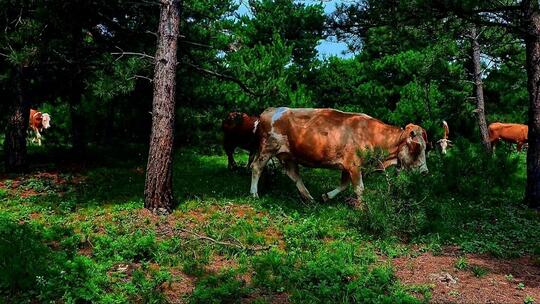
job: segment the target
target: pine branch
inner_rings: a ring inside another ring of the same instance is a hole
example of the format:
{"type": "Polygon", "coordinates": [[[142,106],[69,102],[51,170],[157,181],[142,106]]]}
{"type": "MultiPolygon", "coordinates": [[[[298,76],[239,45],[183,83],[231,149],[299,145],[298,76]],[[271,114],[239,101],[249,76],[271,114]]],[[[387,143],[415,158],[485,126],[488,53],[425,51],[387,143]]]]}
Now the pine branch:
{"type": "Polygon", "coordinates": [[[256,93],[253,91],[248,87],[240,80],[231,76],[222,74],[208,69],[203,68],[194,64],[188,62],[184,63],[189,66],[195,70],[201,73],[215,77],[225,80],[233,82],[237,84],[247,93],[254,96],[259,97],[265,96],[265,94],[260,94],[256,93]]]}
{"type": "Polygon", "coordinates": [[[127,52],[123,51],[120,47],[116,46],[115,47],[121,51],[119,52],[113,52],[109,54],[114,55],[120,55],[116,60],[122,59],[121,58],[125,55],[132,55],[150,59],[153,61],[155,60],[155,57],[147,54],[146,53],[134,52],[127,52]]]}

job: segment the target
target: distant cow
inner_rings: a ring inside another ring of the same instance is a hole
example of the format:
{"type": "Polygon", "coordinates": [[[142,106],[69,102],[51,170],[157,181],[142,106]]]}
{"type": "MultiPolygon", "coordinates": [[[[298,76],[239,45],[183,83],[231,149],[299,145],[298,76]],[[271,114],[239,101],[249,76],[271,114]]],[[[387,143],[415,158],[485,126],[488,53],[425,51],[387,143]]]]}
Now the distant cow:
{"type": "Polygon", "coordinates": [[[42,139],[41,133],[43,129],[47,129],[50,127],[50,123],[51,119],[49,113],[43,113],[34,109],[30,109],[29,126],[33,132],[34,136],[31,142],[37,142],[40,147],[41,145],[41,137],[42,139]]]}
{"type": "Polygon", "coordinates": [[[256,129],[259,121],[257,116],[251,116],[245,113],[239,112],[232,112],[222,121],[222,128],[224,135],[224,149],[228,158],[228,168],[233,169],[237,167],[236,163],[233,156],[235,149],[239,147],[250,152],[248,166],[249,168],[258,147],[258,142],[256,139],[256,129]]]}
{"type": "Polygon", "coordinates": [[[448,139],[449,132],[449,128],[447,122],[445,121],[443,121],[444,134],[442,139],[439,139],[437,142],[441,148],[441,150],[442,154],[446,154],[447,150],[448,147],[452,145],[452,141],[448,139]]]}
{"type": "Polygon", "coordinates": [[[424,129],[417,125],[409,124],[404,129],[386,124],[365,114],[348,113],[332,109],[294,109],[281,107],[267,109],[261,115],[257,132],[260,137],[260,144],[259,151],[252,165],[251,195],[258,198],[258,182],[262,171],[268,161],[272,156],[276,156],[281,162],[287,174],[295,183],[303,199],[309,201],[314,200],[304,185],[299,173],[299,164],[310,167],[330,168],[341,170],[341,184],[335,189],[323,195],[323,200],[332,199],[352,182],[353,187],[359,202],[364,188],[362,180],[361,167],[364,160],[361,155],[360,150],[371,150],[379,148],[387,151],[388,155],[381,163],[381,169],[394,165],[409,169],[415,168],[423,172],[428,172],[426,161],[426,149],[427,135],[424,129]]]}
{"type": "Polygon", "coordinates": [[[517,143],[517,150],[520,151],[524,145],[528,143],[528,126],[523,124],[505,123],[501,123],[497,122],[489,125],[488,128],[489,136],[489,140],[493,147],[494,147],[499,140],[502,140],[511,143],[517,143]]]}

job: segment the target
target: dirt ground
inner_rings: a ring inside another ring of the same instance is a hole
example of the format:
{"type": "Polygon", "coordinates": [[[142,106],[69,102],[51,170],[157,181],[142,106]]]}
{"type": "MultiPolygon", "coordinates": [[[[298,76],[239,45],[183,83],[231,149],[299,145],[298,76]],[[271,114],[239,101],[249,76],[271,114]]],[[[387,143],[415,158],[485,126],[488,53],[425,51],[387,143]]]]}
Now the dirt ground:
{"type": "Polygon", "coordinates": [[[462,254],[455,248],[446,248],[441,255],[434,255],[430,253],[424,253],[414,257],[409,256],[397,258],[393,261],[397,275],[403,284],[420,284],[432,287],[432,297],[430,302],[435,303],[527,303],[532,300],[536,303],[540,303],[540,266],[537,261],[527,257],[507,260],[497,259],[486,255],[470,254],[462,254]],[[459,257],[465,257],[469,266],[462,270],[456,269],[455,264],[459,257]],[[473,272],[473,268],[482,269],[477,275],[473,272]]]}

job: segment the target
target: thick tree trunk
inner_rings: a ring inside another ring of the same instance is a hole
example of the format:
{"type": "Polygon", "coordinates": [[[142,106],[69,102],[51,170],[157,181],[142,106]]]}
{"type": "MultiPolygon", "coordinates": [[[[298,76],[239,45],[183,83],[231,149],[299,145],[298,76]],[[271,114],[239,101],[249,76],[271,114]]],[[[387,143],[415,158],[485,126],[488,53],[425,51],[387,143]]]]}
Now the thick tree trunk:
{"type": "Polygon", "coordinates": [[[484,95],[483,88],[482,73],[480,59],[480,46],[478,40],[478,34],[476,25],[471,25],[470,34],[472,49],[473,83],[474,81],[474,92],[476,100],[476,106],[475,113],[477,117],[477,122],[479,127],[481,139],[486,152],[491,153],[492,149],[491,145],[489,141],[489,137],[485,114],[484,95]]]}
{"type": "Polygon", "coordinates": [[[538,1],[534,1],[526,1],[525,6],[525,18],[527,29],[527,33],[525,38],[526,50],[526,67],[528,78],[529,106],[529,127],[528,136],[529,146],[527,154],[527,183],[525,200],[530,207],[540,209],[540,97],[539,93],[540,89],[540,13],[538,1]]]}
{"type": "Polygon", "coordinates": [[[8,119],[4,144],[5,160],[5,168],[7,172],[22,172],[26,170],[28,166],[27,161],[27,152],[26,139],[29,120],[29,106],[25,96],[25,90],[24,67],[21,66],[17,68],[15,80],[16,98],[14,103],[11,109],[11,113],[8,119]]]}
{"type": "Polygon", "coordinates": [[[179,8],[176,0],[161,0],[161,7],[157,48],[155,58],[154,85],[152,119],[152,126],[145,184],[145,207],[155,213],[170,213],[173,204],[172,177],[174,130],[175,108],[175,82],[177,59],[177,43],[179,32],[179,8]]]}

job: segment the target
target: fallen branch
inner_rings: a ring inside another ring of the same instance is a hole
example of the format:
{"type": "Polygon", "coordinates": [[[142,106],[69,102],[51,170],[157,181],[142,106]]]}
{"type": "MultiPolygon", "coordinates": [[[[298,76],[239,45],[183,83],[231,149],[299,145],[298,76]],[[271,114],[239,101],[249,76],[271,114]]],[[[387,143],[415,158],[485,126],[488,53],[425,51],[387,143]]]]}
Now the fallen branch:
{"type": "Polygon", "coordinates": [[[235,243],[220,241],[204,235],[199,234],[193,231],[181,228],[176,229],[178,230],[191,235],[194,236],[198,239],[202,240],[209,241],[216,244],[229,247],[233,247],[244,250],[253,251],[261,251],[268,250],[273,247],[271,246],[273,245],[263,246],[246,246],[242,245],[238,240],[238,243],[235,243]]]}

